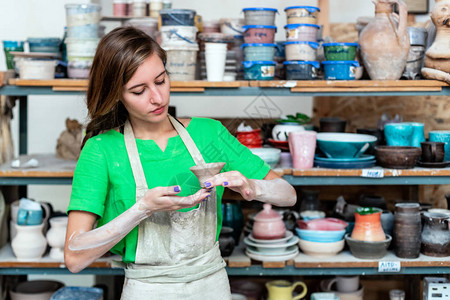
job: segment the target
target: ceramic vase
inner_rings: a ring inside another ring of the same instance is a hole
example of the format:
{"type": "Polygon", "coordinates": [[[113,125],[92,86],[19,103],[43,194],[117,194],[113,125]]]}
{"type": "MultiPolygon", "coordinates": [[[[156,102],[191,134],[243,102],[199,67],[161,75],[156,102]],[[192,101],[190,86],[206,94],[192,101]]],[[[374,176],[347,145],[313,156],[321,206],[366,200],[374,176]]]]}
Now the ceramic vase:
{"type": "Polygon", "coordinates": [[[362,58],[369,75],[372,80],[396,80],[400,79],[405,68],[410,47],[409,39],[409,35],[407,31],[407,8],[403,1],[399,0],[377,0],[375,3],[375,17],[361,32],[359,40],[362,58]],[[393,11],[393,5],[397,4],[399,11],[398,17],[393,11]],[[397,18],[399,19],[397,24],[397,18]]]}
{"type": "Polygon", "coordinates": [[[286,228],[281,215],[277,212],[273,210],[271,204],[263,204],[263,210],[255,216],[255,220],[252,231],[252,235],[257,239],[262,239],[266,240],[275,239],[279,239],[284,237],[286,232],[286,228]]]}
{"type": "Polygon", "coordinates": [[[54,217],[49,220],[50,224],[50,229],[47,231],[46,238],[49,245],[51,247],[49,255],[51,258],[60,260],[64,258],[64,248],[68,217],[66,216],[59,217],[54,217]]]}
{"type": "Polygon", "coordinates": [[[351,238],[357,240],[374,242],[375,241],[382,241],[386,240],[386,236],[383,230],[381,223],[381,216],[382,210],[378,208],[368,207],[362,207],[355,210],[354,214],[355,218],[355,223],[354,228],[352,232],[351,238]]]}
{"type": "Polygon", "coordinates": [[[274,126],[272,130],[272,136],[274,140],[281,141],[288,141],[289,137],[289,133],[294,132],[301,131],[305,131],[305,128],[301,125],[297,123],[282,123],[274,126]]]}
{"type": "Polygon", "coordinates": [[[223,257],[227,257],[231,255],[235,247],[235,241],[232,235],[234,230],[230,227],[222,227],[219,237],[219,246],[221,254],[223,257]]]}
{"type": "Polygon", "coordinates": [[[17,233],[11,244],[13,252],[19,261],[24,261],[35,260],[41,258],[46,250],[47,242],[42,232],[44,224],[36,225],[25,225],[23,226],[15,224],[17,233]]]}
{"type": "Polygon", "coordinates": [[[445,214],[439,213],[433,213],[425,212],[423,217],[424,221],[423,230],[421,236],[421,252],[426,255],[429,256],[441,257],[450,256],[450,241],[449,220],[449,216],[445,214]]]}
{"type": "Polygon", "coordinates": [[[421,236],[421,228],[422,230],[420,211],[420,203],[397,203],[395,207],[393,235],[394,247],[395,256],[402,258],[416,258],[420,256],[421,236]]]}

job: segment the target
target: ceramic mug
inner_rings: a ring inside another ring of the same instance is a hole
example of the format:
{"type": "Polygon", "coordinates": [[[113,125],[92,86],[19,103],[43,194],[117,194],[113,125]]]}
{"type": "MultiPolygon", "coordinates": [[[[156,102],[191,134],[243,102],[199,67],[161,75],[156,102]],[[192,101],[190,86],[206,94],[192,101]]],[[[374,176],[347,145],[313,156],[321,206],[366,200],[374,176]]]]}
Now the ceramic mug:
{"type": "Polygon", "coordinates": [[[444,148],[445,144],[442,142],[422,142],[421,145],[422,153],[421,160],[424,162],[442,162],[444,158],[445,152],[444,148]]]}
{"type": "Polygon", "coordinates": [[[412,123],[387,123],[384,128],[384,133],[387,146],[411,146],[411,141],[413,134],[414,129],[412,123]]]}
{"type": "Polygon", "coordinates": [[[432,142],[442,142],[445,144],[444,147],[445,154],[444,155],[444,160],[449,162],[450,158],[450,131],[442,130],[437,130],[435,131],[430,131],[429,134],[429,141],[432,142]]]}
{"type": "Polygon", "coordinates": [[[338,292],[342,292],[346,293],[353,292],[357,291],[359,287],[359,276],[355,275],[357,276],[337,276],[330,281],[329,282],[327,288],[328,291],[332,291],[332,286],[335,282],[336,283],[336,287],[338,292]]]}
{"type": "Polygon", "coordinates": [[[292,162],[293,168],[298,169],[309,169],[313,167],[314,161],[314,157],[316,146],[316,141],[317,133],[314,131],[301,131],[297,132],[293,132],[289,133],[289,148],[292,158],[292,162]]]}
{"type": "Polygon", "coordinates": [[[301,299],[305,297],[307,293],[307,288],[306,284],[300,281],[297,281],[293,283],[289,281],[285,280],[273,280],[275,281],[270,281],[266,283],[266,287],[268,291],[268,300],[296,300],[301,299]],[[302,286],[302,292],[294,297],[293,296],[293,292],[298,286],[302,286]]]}
{"type": "Polygon", "coordinates": [[[42,223],[43,221],[43,213],[42,209],[36,210],[19,208],[17,216],[17,224],[20,225],[38,225],[42,223]]]}

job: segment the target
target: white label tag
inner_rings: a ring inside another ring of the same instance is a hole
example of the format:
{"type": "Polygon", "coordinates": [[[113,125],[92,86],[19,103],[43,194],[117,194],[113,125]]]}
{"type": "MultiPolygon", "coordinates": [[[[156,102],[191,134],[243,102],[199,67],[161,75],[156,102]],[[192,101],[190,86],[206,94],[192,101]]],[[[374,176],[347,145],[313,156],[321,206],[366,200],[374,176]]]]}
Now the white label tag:
{"type": "Polygon", "coordinates": [[[374,178],[383,178],[384,176],[384,170],[382,169],[362,169],[362,172],[361,177],[374,178]]]}
{"type": "Polygon", "coordinates": [[[390,272],[394,273],[396,272],[400,272],[401,268],[401,265],[399,261],[394,262],[390,261],[380,261],[378,265],[378,272],[390,272]]]}

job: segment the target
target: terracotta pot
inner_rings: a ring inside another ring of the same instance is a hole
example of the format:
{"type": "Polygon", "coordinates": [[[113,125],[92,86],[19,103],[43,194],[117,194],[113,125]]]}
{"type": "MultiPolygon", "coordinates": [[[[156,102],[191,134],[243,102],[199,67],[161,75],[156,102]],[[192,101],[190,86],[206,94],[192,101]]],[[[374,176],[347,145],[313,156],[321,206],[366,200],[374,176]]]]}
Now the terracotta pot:
{"type": "Polygon", "coordinates": [[[407,31],[407,8],[403,1],[399,0],[378,0],[375,5],[375,17],[361,32],[359,39],[362,59],[371,79],[374,80],[396,80],[400,79],[405,68],[410,47],[409,39],[409,35],[407,31]],[[399,15],[393,13],[393,4],[397,4],[399,11],[399,15]],[[399,19],[397,27],[397,19],[399,19]]]}
{"type": "Polygon", "coordinates": [[[354,212],[355,218],[355,225],[351,237],[356,240],[367,241],[372,241],[370,242],[379,241],[385,241],[386,237],[381,224],[381,216],[382,210],[377,208],[360,207],[354,212]]]}
{"type": "Polygon", "coordinates": [[[271,204],[263,204],[263,210],[255,216],[255,220],[252,231],[252,235],[257,239],[263,239],[267,240],[274,239],[279,239],[285,237],[286,229],[284,223],[280,214],[273,210],[271,204]]]}

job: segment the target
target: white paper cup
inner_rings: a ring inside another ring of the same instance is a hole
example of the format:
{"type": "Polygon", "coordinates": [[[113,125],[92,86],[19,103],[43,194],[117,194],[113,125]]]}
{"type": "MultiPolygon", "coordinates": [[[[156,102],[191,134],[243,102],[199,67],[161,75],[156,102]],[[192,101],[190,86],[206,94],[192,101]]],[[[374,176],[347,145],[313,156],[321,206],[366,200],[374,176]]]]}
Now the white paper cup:
{"type": "Polygon", "coordinates": [[[205,43],[205,54],[207,74],[207,81],[223,81],[224,74],[225,70],[226,56],[226,50],[227,44],[223,43],[205,43]]]}

